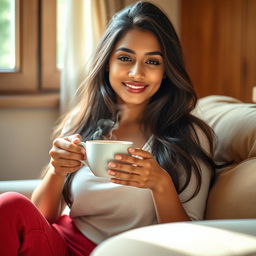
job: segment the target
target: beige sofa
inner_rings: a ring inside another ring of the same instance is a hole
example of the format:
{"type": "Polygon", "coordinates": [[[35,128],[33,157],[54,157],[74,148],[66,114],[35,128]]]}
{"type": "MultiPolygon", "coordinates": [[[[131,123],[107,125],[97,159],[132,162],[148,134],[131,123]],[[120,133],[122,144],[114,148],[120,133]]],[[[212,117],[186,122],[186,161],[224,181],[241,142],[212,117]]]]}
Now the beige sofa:
{"type": "Polygon", "coordinates": [[[199,100],[195,113],[207,122],[212,127],[215,132],[217,137],[217,141],[215,153],[215,161],[222,164],[232,162],[228,167],[218,170],[215,182],[209,193],[205,217],[204,221],[187,222],[164,224],[141,228],[125,232],[112,238],[106,240],[95,249],[91,256],[131,256],[129,255],[138,256],[146,255],[153,256],[205,256],[209,255],[214,256],[232,256],[236,255],[243,256],[256,256],[256,104],[245,104],[231,97],[219,96],[209,96],[199,100]]]}
{"type": "MultiPolygon", "coordinates": [[[[95,250],[95,256],[100,256],[104,252],[109,252],[103,255],[159,255],[248,255],[256,255],[256,104],[247,104],[233,98],[224,96],[209,96],[199,100],[195,114],[204,120],[212,127],[216,134],[217,140],[215,155],[215,161],[219,163],[227,163],[232,162],[232,164],[218,171],[215,182],[209,193],[205,216],[206,221],[191,223],[177,223],[153,226],[126,232],[105,242],[95,250]],[[204,250],[198,250],[198,240],[206,246],[199,247],[209,251],[209,247],[215,248],[215,253],[206,254],[204,250]],[[184,247],[187,240],[194,241],[189,248],[184,247]],[[235,243],[242,238],[243,244],[235,243]],[[220,246],[219,254],[216,250],[220,246]],[[203,239],[208,235],[209,239],[203,239]],[[156,250],[157,254],[152,254],[156,250]],[[241,249],[240,252],[236,245],[241,249]],[[170,241],[176,241],[174,244],[170,241]],[[177,241],[183,241],[181,244],[177,241]],[[218,221],[215,219],[223,219],[218,221]],[[233,241],[231,246],[230,241],[233,241]]],[[[0,181],[0,193],[7,191],[15,191],[20,192],[29,197],[39,180],[25,180],[21,181],[0,181]]]]}
{"type": "Polygon", "coordinates": [[[256,218],[256,104],[247,104],[231,97],[219,96],[209,96],[199,100],[199,102],[196,113],[212,127],[216,134],[217,138],[217,142],[214,159],[218,163],[223,163],[234,162],[229,166],[219,170],[214,185],[210,191],[206,211],[205,219],[226,219],[249,218],[256,218]]]}

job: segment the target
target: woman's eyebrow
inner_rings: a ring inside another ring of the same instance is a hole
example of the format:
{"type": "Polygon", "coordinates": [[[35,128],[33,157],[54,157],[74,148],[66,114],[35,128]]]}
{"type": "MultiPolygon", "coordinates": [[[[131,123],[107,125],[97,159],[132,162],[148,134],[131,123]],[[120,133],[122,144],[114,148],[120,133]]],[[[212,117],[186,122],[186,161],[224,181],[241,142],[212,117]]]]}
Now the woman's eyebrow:
{"type": "MultiPolygon", "coordinates": [[[[117,48],[115,51],[115,52],[120,51],[124,51],[132,54],[136,54],[136,52],[131,49],[124,47],[119,47],[121,48],[117,48]]],[[[159,56],[163,57],[163,54],[159,51],[153,51],[151,52],[146,52],[145,55],[151,55],[149,56],[156,55],[161,55],[159,56]]]]}

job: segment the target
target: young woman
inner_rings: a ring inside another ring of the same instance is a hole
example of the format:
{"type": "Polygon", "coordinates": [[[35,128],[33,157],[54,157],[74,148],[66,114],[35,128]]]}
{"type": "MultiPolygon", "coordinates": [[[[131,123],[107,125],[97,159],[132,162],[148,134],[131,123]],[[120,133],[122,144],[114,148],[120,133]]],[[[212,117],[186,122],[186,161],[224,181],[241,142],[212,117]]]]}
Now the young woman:
{"type": "Polygon", "coordinates": [[[52,148],[50,152],[51,160],[41,183],[32,194],[33,204],[22,196],[14,193],[5,193],[0,200],[1,243],[0,248],[0,255],[23,255],[88,255],[97,244],[109,237],[131,229],[152,224],[202,219],[211,178],[214,171],[214,165],[211,158],[212,146],[212,133],[208,126],[191,114],[197,102],[196,95],[184,66],[180,43],[173,27],[166,15],[156,6],[147,2],[137,2],[116,14],[112,19],[100,43],[93,59],[89,75],[81,86],[79,103],[62,121],[56,130],[52,148]],[[92,138],[100,119],[110,119],[119,125],[113,132],[114,139],[133,141],[135,146],[129,149],[127,154],[118,154],[108,164],[108,173],[113,177],[108,180],[93,176],[88,167],[82,165],[80,161],[86,159],[86,152],[78,143],[92,138]],[[63,199],[70,208],[70,214],[61,216],[63,199]]]}

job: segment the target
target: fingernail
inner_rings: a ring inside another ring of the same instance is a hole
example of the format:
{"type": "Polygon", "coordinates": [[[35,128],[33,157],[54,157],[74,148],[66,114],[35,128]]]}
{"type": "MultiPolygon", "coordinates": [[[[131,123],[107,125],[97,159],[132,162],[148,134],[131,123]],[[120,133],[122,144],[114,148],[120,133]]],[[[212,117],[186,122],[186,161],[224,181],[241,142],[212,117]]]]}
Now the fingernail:
{"type": "Polygon", "coordinates": [[[115,176],[116,173],[114,171],[110,170],[108,170],[108,174],[114,176],[115,176]]]}
{"type": "Polygon", "coordinates": [[[117,160],[121,160],[123,158],[119,155],[116,155],[115,158],[117,160]]]}
{"type": "Polygon", "coordinates": [[[129,151],[132,153],[136,152],[135,151],[135,149],[133,148],[129,148],[129,151]]]}
{"type": "Polygon", "coordinates": [[[111,162],[107,165],[111,168],[112,168],[116,167],[116,164],[111,162]]]}

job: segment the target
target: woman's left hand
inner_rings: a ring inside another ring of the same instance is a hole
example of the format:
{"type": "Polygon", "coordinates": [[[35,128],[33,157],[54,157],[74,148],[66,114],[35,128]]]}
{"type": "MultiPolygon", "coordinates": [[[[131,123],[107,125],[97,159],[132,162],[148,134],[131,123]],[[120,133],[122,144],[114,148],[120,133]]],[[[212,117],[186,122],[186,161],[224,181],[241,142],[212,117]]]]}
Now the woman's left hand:
{"type": "Polygon", "coordinates": [[[120,154],[115,155],[115,161],[109,162],[108,167],[108,174],[112,176],[111,181],[115,183],[125,185],[137,187],[142,188],[148,188],[154,191],[159,191],[163,190],[166,185],[169,184],[171,179],[168,173],[163,169],[160,166],[154,158],[152,154],[146,151],[140,149],[134,148],[129,148],[128,152],[132,155],[120,154]]]}

